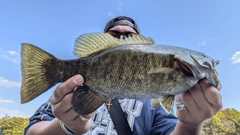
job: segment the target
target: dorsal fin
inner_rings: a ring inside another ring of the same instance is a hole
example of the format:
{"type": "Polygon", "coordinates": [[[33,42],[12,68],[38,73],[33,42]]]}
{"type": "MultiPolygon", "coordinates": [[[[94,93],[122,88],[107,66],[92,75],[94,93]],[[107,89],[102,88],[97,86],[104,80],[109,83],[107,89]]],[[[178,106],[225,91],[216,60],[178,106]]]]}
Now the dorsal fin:
{"type": "Polygon", "coordinates": [[[87,57],[98,52],[102,51],[115,46],[122,45],[138,45],[143,44],[145,45],[150,44],[154,44],[154,42],[152,38],[147,38],[141,35],[130,37],[123,39],[118,40],[120,39],[115,38],[109,34],[108,33],[104,33],[99,32],[95,33],[89,33],[81,35],[76,39],[74,50],[74,54],[77,56],[82,57],[87,57]]]}

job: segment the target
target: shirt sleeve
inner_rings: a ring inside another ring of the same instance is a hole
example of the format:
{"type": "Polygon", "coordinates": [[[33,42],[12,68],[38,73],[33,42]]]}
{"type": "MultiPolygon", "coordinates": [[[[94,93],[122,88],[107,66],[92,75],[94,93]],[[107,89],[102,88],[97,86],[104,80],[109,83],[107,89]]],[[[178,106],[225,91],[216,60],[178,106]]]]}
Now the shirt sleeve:
{"type": "Polygon", "coordinates": [[[155,116],[151,130],[151,135],[168,135],[173,132],[174,129],[178,120],[176,116],[175,116],[173,111],[169,114],[167,114],[165,110],[161,107],[160,106],[157,110],[156,108],[155,116]]]}
{"type": "Polygon", "coordinates": [[[48,101],[40,106],[34,114],[34,115],[30,117],[29,122],[29,124],[25,127],[24,131],[24,135],[25,135],[30,127],[35,124],[41,121],[50,121],[54,119],[55,118],[53,114],[52,113],[52,109],[50,103],[50,98],[48,101]]]}

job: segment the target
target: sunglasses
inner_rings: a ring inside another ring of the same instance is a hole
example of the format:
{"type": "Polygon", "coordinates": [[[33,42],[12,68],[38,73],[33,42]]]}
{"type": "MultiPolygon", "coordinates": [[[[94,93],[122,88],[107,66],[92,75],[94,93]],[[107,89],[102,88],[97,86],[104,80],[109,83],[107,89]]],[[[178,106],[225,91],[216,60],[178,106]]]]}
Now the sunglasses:
{"type": "Polygon", "coordinates": [[[139,35],[138,34],[133,32],[122,32],[114,30],[109,30],[107,33],[111,35],[116,38],[120,39],[121,35],[123,35],[123,38],[126,37],[132,36],[130,37],[135,36],[139,35]]]}

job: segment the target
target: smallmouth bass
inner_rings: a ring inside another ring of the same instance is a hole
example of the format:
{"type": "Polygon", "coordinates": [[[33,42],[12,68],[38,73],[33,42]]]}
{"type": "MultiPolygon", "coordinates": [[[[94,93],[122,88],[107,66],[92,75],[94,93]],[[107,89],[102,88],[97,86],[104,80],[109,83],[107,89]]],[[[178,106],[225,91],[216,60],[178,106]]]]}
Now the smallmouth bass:
{"type": "Polygon", "coordinates": [[[151,38],[147,38],[141,35],[134,37],[129,37],[125,39],[117,39],[106,33],[86,33],[77,38],[74,49],[74,54],[80,58],[72,60],[60,60],[47,52],[33,45],[26,43],[22,43],[21,59],[22,78],[21,95],[21,103],[29,102],[56,84],[65,81],[76,74],[80,74],[85,78],[84,86],[81,86],[74,90],[72,104],[75,111],[81,115],[92,113],[108,99],[115,97],[118,98],[132,98],[137,99],[150,98],[154,98],[152,105],[154,109],[161,104],[169,113],[174,105],[174,96],[183,92],[194,86],[200,79],[207,78],[210,84],[217,88],[221,87],[217,72],[215,68],[218,62],[203,53],[175,46],[163,45],[155,44],[151,38]]]}

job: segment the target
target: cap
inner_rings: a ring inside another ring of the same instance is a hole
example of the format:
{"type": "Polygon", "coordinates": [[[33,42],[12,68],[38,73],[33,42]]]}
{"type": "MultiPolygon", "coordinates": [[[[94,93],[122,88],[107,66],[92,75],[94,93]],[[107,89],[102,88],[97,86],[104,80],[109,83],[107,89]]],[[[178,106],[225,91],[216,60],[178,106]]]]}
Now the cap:
{"type": "Polygon", "coordinates": [[[106,32],[111,28],[117,25],[123,25],[132,27],[139,35],[140,31],[140,30],[137,24],[134,20],[129,17],[123,16],[119,16],[117,17],[112,19],[107,23],[105,27],[104,32],[106,32]],[[131,22],[124,22],[119,20],[127,20],[131,22]]]}

